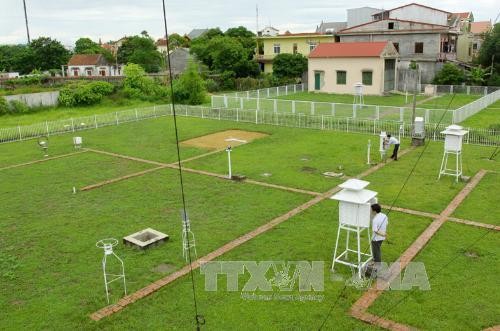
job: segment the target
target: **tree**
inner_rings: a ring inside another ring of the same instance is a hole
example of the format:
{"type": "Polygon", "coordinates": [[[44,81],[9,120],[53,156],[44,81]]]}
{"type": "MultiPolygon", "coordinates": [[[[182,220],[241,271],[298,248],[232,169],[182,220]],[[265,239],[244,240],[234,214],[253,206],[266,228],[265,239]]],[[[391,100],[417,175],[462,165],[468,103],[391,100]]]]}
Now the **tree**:
{"type": "Polygon", "coordinates": [[[25,45],[0,45],[0,71],[13,72],[18,72],[22,74],[27,74],[31,72],[35,69],[32,49],[25,45]]]}
{"type": "Polygon", "coordinates": [[[308,65],[308,61],[306,57],[301,54],[291,54],[283,53],[276,56],[273,61],[273,75],[279,78],[300,78],[305,71],[307,71],[308,65]]]}
{"type": "MultiPolygon", "coordinates": [[[[233,28],[229,28],[224,34],[224,35],[229,37],[238,39],[238,40],[245,48],[253,50],[257,47],[255,36],[255,34],[251,31],[242,26],[238,26],[240,27],[233,28]]],[[[252,58],[255,52],[253,52],[249,54],[252,58]]]]}
{"type": "Polygon", "coordinates": [[[488,67],[492,65],[492,59],[498,73],[500,64],[500,23],[497,23],[491,32],[486,33],[484,41],[479,51],[478,60],[480,64],[484,67],[488,67]]]}
{"type": "Polygon", "coordinates": [[[467,80],[468,84],[476,86],[482,86],[486,81],[486,79],[489,75],[490,74],[488,69],[485,69],[480,66],[472,68],[471,69],[467,74],[467,80]]]}
{"type": "Polygon", "coordinates": [[[185,103],[192,105],[202,104],[205,100],[206,95],[206,91],[205,84],[203,80],[199,75],[198,66],[194,61],[190,61],[184,73],[176,80],[173,83],[174,96],[173,101],[185,103]]]}
{"type": "Polygon", "coordinates": [[[172,49],[174,48],[183,47],[188,48],[190,44],[189,40],[186,38],[176,33],[174,33],[169,36],[169,44],[172,49]]]}
{"type": "Polygon", "coordinates": [[[123,84],[123,91],[128,97],[135,98],[155,100],[159,99],[166,96],[166,90],[161,86],[154,80],[146,75],[146,73],[142,66],[132,63],[128,63],[123,70],[125,77],[123,84]]]}
{"type": "Polygon", "coordinates": [[[450,63],[446,63],[440,71],[436,74],[434,78],[433,83],[439,85],[457,85],[462,84],[465,80],[465,75],[462,69],[459,68],[455,65],[450,63]]]}
{"type": "Polygon", "coordinates": [[[108,50],[102,47],[97,43],[96,43],[89,38],[80,38],[75,42],[75,46],[74,53],[77,54],[101,54],[105,57],[108,62],[115,62],[115,59],[112,53],[108,50]]]}
{"type": "Polygon", "coordinates": [[[70,56],[70,52],[58,41],[52,39],[48,37],[41,37],[34,40],[33,39],[29,46],[31,48],[33,55],[33,60],[36,68],[42,70],[57,69],[68,62],[70,56]]]}
{"type": "Polygon", "coordinates": [[[163,59],[160,52],[157,51],[154,41],[150,37],[140,36],[134,36],[126,39],[118,50],[117,56],[119,63],[133,63],[138,64],[148,73],[160,71],[163,59]]]}

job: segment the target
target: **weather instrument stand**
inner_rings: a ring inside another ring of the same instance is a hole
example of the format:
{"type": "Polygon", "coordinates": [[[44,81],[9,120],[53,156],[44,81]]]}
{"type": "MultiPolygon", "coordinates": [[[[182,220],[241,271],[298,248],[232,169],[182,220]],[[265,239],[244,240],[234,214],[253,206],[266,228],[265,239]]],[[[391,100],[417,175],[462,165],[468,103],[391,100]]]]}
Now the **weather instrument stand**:
{"type": "Polygon", "coordinates": [[[124,265],[123,261],[113,252],[113,248],[118,244],[118,240],[113,238],[108,238],[100,240],[96,243],[96,247],[104,249],[104,256],[102,260],[102,264],[103,272],[106,294],[107,301],[109,305],[109,284],[115,281],[123,279],[124,292],[125,296],[127,294],[125,274],[124,265]],[[115,274],[109,273],[107,267],[108,257],[110,258],[114,257],[119,263],[121,267],[121,273],[115,274]]]}

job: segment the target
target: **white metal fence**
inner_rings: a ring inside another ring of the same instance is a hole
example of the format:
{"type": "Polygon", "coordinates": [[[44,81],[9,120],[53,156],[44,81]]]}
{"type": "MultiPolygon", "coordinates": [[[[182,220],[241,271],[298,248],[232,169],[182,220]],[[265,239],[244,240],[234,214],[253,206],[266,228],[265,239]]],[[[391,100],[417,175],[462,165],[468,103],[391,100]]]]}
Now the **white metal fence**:
{"type": "Polygon", "coordinates": [[[479,86],[457,85],[439,85],[425,84],[421,84],[420,88],[420,92],[424,94],[426,86],[432,86],[436,94],[451,94],[455,93],[459,94],[476,95],[486,95],[500,90],[500,87],[494,86],[479,86]]]}
{"type": "Polygon", "coordinates": [[[272,87],[255,90],[244,91],[228,93],[221,96],[233,97],[256,98],[267,98],[281,96],[307,91],[307,84],[291,84],[291,85],[272,87]]]}
{"type": "Polygon", "coordinates": [[[481,98],[470,103],[455,110],[453,118],[453,123],[459,123],[463,121],[469,117],[474,115],[480,111],[486,108],[500,99],[500,89],[492,93],[486,95],[481,98]]]}
{"type": "MultiPolygon", "coordinates": [[[[214,95],[211,99],[211,104],[212,108],[237,108],[241,110],[249,109],[263,111],[295,114],[316,115],[321,115],[344,118],[347,117],[361,119],[390,120],[405,122],[411,122],[412,116],[412,108],[408,107],[390,106],[366,105],[339,103],[320,102],[293,100],[275,99],[214,95]]],[[[424,117],[426,123],[447,123],[449,124],[453,122],[454,110],[417,108],[415,112],[416,116],[424,117]]]]}
{"type": "MultiPolygon", "coordinates": [[[[224,120],[291,127],[362,133],[378,135],[380,131],[392,132],[396,135],[399,131],[403,137],[408,136],[411,131],[411,123],[386,120],[352,118],[327,115],[279,112],[258,110],[246,110],[226,108],[214,108],[197,106],[177,105],[176,110],[177,116],[194,117],[208,119],[224,120]]],[[[0,129],[0,142],[11,142],[58,134],[71,133],[83,130],[93,129],[163,116],[173,115],[171,105],[162,105],[160,106],[134,109],[105,114],[42,123],[26,126],[20,126],[12,128],[0,129]]],[[[465,143],[492,146],[500,146],[500,131],[468,128],[469,132],[465,139],[465,143]]],[[[444,138],[439,132],[445,129],[446,124],[441,124],[437,127],[430,123],[426,123],[426,137],[433,140],[443,140],[444,138]]]]}

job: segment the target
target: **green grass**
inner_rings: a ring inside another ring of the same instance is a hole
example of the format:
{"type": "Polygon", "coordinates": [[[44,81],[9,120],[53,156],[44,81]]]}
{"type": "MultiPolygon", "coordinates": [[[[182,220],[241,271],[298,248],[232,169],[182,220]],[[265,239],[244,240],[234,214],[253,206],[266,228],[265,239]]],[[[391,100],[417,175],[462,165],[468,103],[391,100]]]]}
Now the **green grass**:
{"type": "Polygon", "coordinates": [[[23,94],[34,93],[45,92],[56,91],[60,89],[60,87],[54,87],[34,86],[27,86],[23,87],[19,87],[14,89],[4,89],[0,88],[0,96],[14,95],[19,94],[23,94]]]}
{"type": "Polygon", "coordinates": [[[468,127],[494,129],[500,132],[500,101],[498,101],[489,106],[489,107],[470,117],[461,123],[462,126],[468,127]]]}
{"type": "MultiPolygon", "coordinates": [[[[336,274],[342,278],[332,282],[330,273],[332,252],[334,246],[337,226],[337,203],[327,200],[296,216],[266,233],[223,255],[220,261],[324,261],[324,279],[325,289],[321,292],[299,292],[297,288],[289,292],[281,292],[275,287],[272,292],[258,291],[261,295],[317,295],[324,296],[321,302],[303,301],[249,301],[241,298],[241,290],[249,277],[248,272],[239,276],[239,290],[235,292],[226,292],[226,277],[220,275],[217,292],[204,291],[204,276],[196,269],[195,274],[199,310],[206,320],[206,328],[210,330],[241,329],[263,329],[268,330],[299,329],[318,329],[325,320],[324,330],[371,330],[376,329],[348,316],[348,309],[364,292],[350,286],[344,287],[344,282],[351,277],[350,268],[343,266],[336,267],[336,274]],[[334,309],[328,314],[334,304],[334,309]]],[[[126,310],[96,324],[96,328],[116,329],[146,327],[154,330],[168,324],[169,329],[186,329],[193,328],[192,295],[188,276],[183,278],[126,310]],[[145,315],[156,316],[151,319],[144,319],[145,315]]],[[[390,261],[394,260],[417,236],[430,222],[425,219],[396,213],[391,217],[390,230],[397,239],[383,247],[384,257],[390,261]]],[[[267,274],[270,279],[273,275],[272,269],[267,274]]]]}
{"type": "Polygon", "coordinates": [[[425,102],[418,105],[418,107],[422,108],[433,109],[457,109],[478,99],[482,96],[478,95],[456,94],[446,94],[429,100],[425,102]]]}
{"type": "Polygon", "coordinates": [[[499,247],[498,242],[500,238],[498,232],[475,228],[459,224],[447,223],[442,227],[431,241],[416,258],[415,262],[423,262],[430,280],[431,291],[389,291],[384,293],[369,310],[378,315],[425,330],[479,330],[500,324],[500,303],[498,299],[498,275],[500,271],[499,247]]]}
{"type": "MultiPolygon", "coordinates": [[[[278,99],[294,100],[313,101],[318,102],[341,103],[345,103],[352,104],[354,100],[354,96],[351,94],[337,94],[323,93],[303,92],[299,92],[299,93],[283,96],[278,97],[278,99]]],[[[364,96],[364,103],[368,105],[395,106],[404,106],[412,102],[411,96],[408,98],[408,102],[406,102],[406,97],[403,95],[395,94],[391,94],[387,96],[380,96],[368,95],[364,96]]],[[[420,100],[426,98],[422,96],[418,96],[417,100],[420,100]]]]}
{"type": "MultiPolygon", "coordinates": [[[[0,329],[128,329],[151,328],[187,329],[193,326],[191,285],[188,277],[184,277],[112,317],[95,324],[88,315],[106,305],[100,269],[101,250],[94,247],[96,240],[108,237],[119,238],[148,227],[170,234],[170,241],[162,246],[142,252],[119,245],[116,252],[125,260],[129,291],[134,291],[166,275],[152,270],[160,264],[171,264],[172,272],[185,265],[181,252],[180,186],[177,171],[166,169],[85,192],[71,193],[72,186],[80,187],[154,167],[147,164],[86,152],[81,154],[28,166],[1,170],[0,247],[0,309],[9,316],[0,320],[0,329]]],[[[246,301],[241,299],[240,292],[207,292],[203,290],[204,276],[195,271],[200,310],[207,320],[206,329],[289,329],[317,329],[342,291],[344,282],[331,282],[329,272],[338,221],[337,202],[326,200],[223,256],[221,260],[246,260],[325,261],[325,283],[324,300],[320,302],[246,301]]],[[[183,140],[229,129],[239,129],[263,132],[269,136],[235,148],[232,154],[233,171],[260,181],[324,192],[344,180],[322,177],[322,171],[338,171],[338,166],[343,165],[342,172],[354,177],[366,169],[366,141],[371,138],[373,147],[378,139],[373,136],[178,117],[179,137],[183,140]],[[271,177],[262,177],[263,172],[271,173],[271,177]]],[[[246,183],[232,182],[196,174],[184,173],[187,206],[197,242],[198,257],[314,198],[310,196],[246,183]]],[[[165,117],[80,132],[86,147],[164,162],[173,162],[177,159],[172,117],[165,117]]],[[[463,187],[463,183],[455,184],[451,176],[437,180],[443,144],[432,142],[398,199],[394,202],[396,206],[439,213],[463,187]]],[[[423,148],[419,148],[368,177],[369,189],[379,192],[379,201],[387,206],[393,202],[423,148]]],[[[429,224],[430,220],[391,211],[389,227],[390,239],[383,247],[384,261],[394,261],[429,224]]],[[[373,329],[347,315],[349,308],[364,292],[348,286],[337,303],[323,329],[373,329]]],[[[0,145],[0,167],[44,158],[34,140],[0,145]]],[[[494,149],[467,145],[464,149],[464,173],[471,176],[480,169],[500,170],[497,161],[484,160],[494,149]]],[[[185,166],[225,174],[227,170],[227,154],[221,152],[185,164],[185,166]]],[[[73,151],[72,134],[49,137],[49,155],[54,156],[73,151]]],[[[494,195],[497,178],[487,175],[470,196],[471,206],[486,193],[494,195]]],[[[210,150],[181,146],[181,158],[185,159],[210,150]]],[[[121,295],[120,286],[112,288],[113,302],[121,295]]],[[[351,274],[349,268],[339,267],[337,272],[345,277],[351,274]]],[[[456,236],[443,237],[445,242],[455,246],[456,236]]],[[[479,211],[472,219],[482,221],[479,211]]],[[[485,317],[481,319],[493,323],[496,319],[485,317]]],[[[376,160],[377,151],[373,148],[372,160],[376,160]]],[[[225,278],[220,276],[221,288],[225,285],[225,278]]],[[[484,208],[495,203],[489,199],[484,208]]]]}
{"type": "Polygon", "coordinates": [[[454,213],[453,216],[464,219],[487,223],[498,225],[500,225],[500,220],[496,211],[496,207],[500,206],[500,186],[497,184],[500,183],[500,173],[488,173],[470,194],[466,199],[457,209],[454,213]]]}
{"type": "Polygon", "coordinates": [[[0,116],[0,128],[5,127],[12,127],[20,125],[26,125],[48,121],[54,121],[63,119],[67,119],[86,116],[91,116],[97,114],[101,114],[123,110],[139,107],[153,106],[155,103],[140,100],[112,99],[108,98],[103,100],[100,104],[92,106],[70,107],[52,107],[36,109],[32,113],[24,114],[6,115],[0,116]]]}

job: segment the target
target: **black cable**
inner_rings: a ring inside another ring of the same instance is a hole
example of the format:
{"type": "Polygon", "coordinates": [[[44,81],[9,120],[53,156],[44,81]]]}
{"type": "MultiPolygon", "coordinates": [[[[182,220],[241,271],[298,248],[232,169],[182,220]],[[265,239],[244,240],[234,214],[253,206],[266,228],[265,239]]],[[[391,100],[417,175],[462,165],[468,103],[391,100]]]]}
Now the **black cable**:
{"type": "MultiPolygon", "coordinates": [[[[427,149],[430,143],[430,139],[425,145],[417,160],[407,176],[400,190],[390,206],[386,215],[389,215],[393,208],[396,202],[399,198],[401,194],[417,166],[423,155],[427,149]]],[[[323,321],[318,330],[321,330],[326,322],[329,318],[332,312],[340,298],[344,293],[344,292],[347,287],[347,282],[341,291],[339,295],[330,309],[326,317],[323,321]]],[[[453,94],[451,99],[449,103],[439,121],[434,128],[434,132],[436,131],[444,118],[454,99],[456,94],[453,94]]],[[[378,231],[381,228],[379,227],[378,231]]],[[[366,249],[364,253],[366,253],[366,249]]]]}
{"type": "MultiPolygon", "coordinates": [[[[165,0],[162,0],[163,15],[167,52],[167,61],[169,72],[172,111],[173,115],[174,127],[176,141],[177,157],[182,201],[183,211],[183,218],[184,228],[187,229],[189,225],[186,207],[185,192],[184,194],[183,176],[180,153],[179,139],[175,105],[175,99],[173,85],[173,80],[172,67],[170,61],[170,49],[167,24],[165,0]]],[[[199,314],[198,307],[192,262],[191,248],[188,244],[188,256],[190,268],[190,275],[192,287],[194,308],[195,312],[196,329],[200,330],[201,325],[206,324],[203,316],[199,314]]]]}

